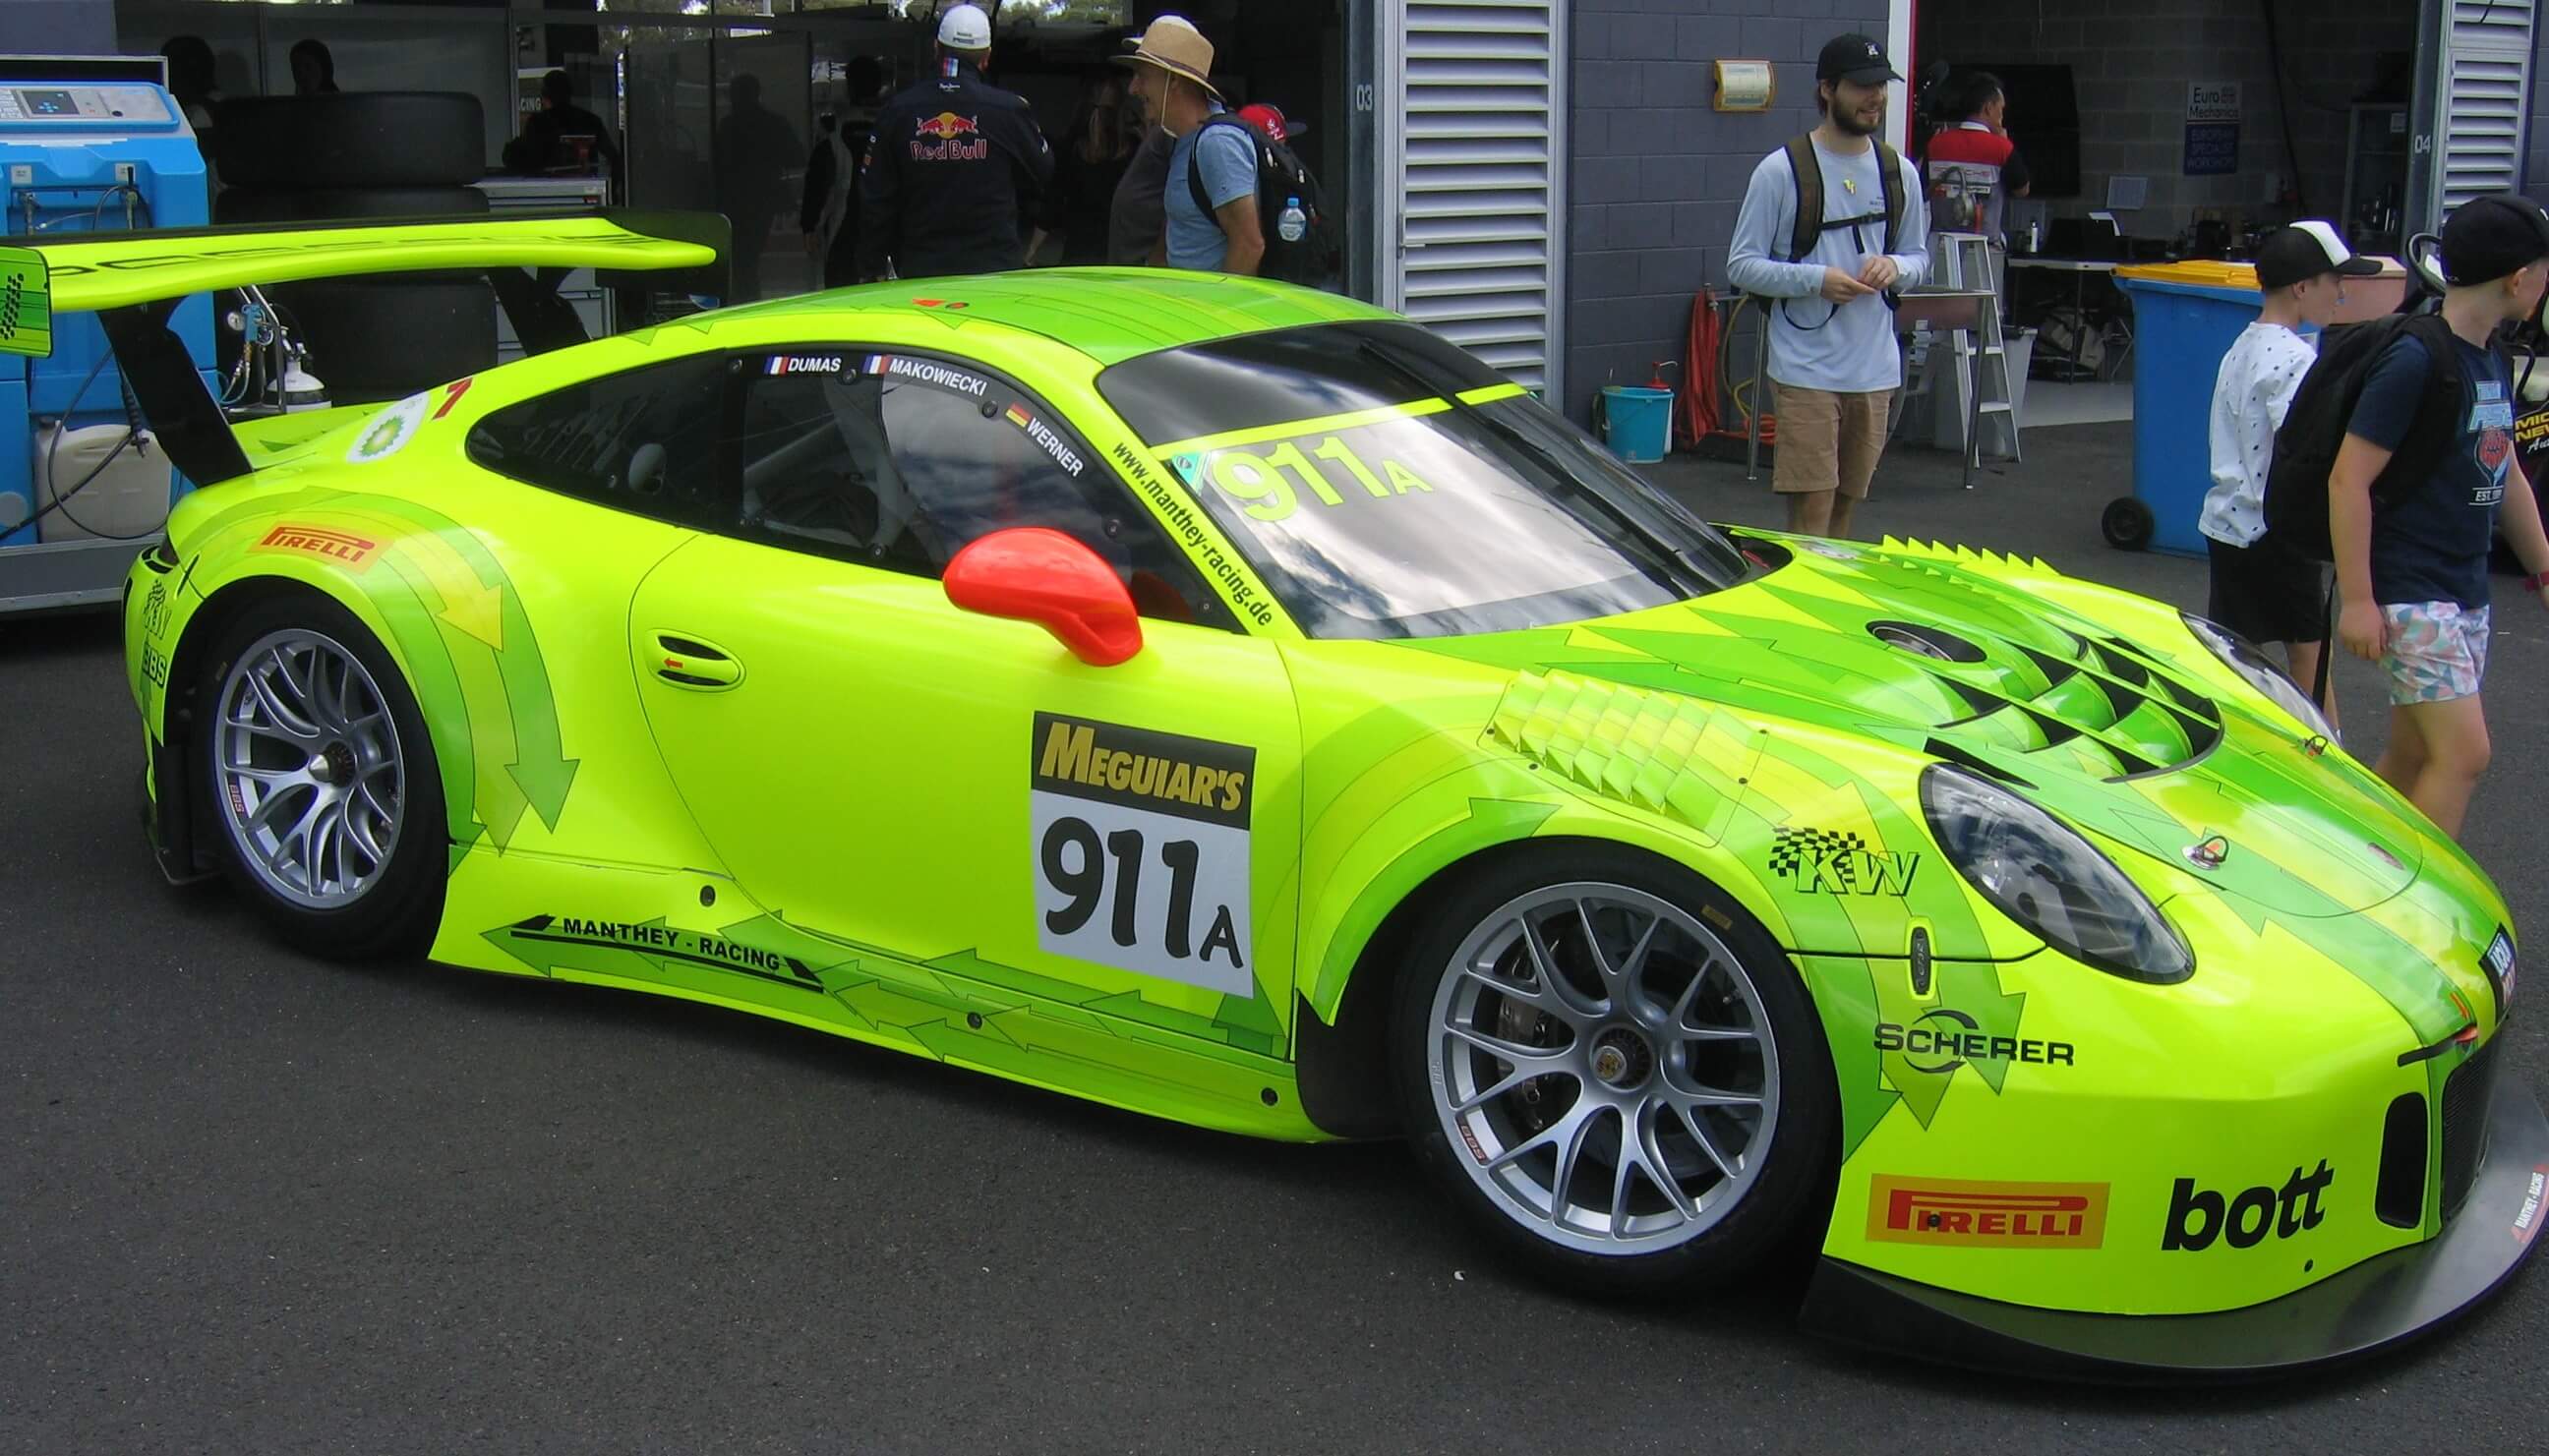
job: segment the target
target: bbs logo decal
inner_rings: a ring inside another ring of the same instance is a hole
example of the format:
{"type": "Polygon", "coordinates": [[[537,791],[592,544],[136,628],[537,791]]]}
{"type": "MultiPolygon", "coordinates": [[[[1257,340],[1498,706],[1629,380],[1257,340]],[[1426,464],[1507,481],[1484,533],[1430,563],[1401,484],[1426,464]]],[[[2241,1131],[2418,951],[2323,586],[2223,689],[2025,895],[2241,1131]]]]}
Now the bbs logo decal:
{"type": "Polygon", "coordinates": [[[1038,946],[1046,952],[1240,996],[1256,994],[1251,967],[1250,903],[1254,748],[1040,712],[1034,717],[1030,750],[1030,837],[1038,946]]]}
{"type": "Polygon", "coordinates": [[[1870,852],[1858,834],[1790,827],[1777,829],[1767,864],[1773,873],[1788,880],[1790,888],[1807,893],[1906,896],[1910,891],[1921,858],[1918,853],[1870,852]]]}

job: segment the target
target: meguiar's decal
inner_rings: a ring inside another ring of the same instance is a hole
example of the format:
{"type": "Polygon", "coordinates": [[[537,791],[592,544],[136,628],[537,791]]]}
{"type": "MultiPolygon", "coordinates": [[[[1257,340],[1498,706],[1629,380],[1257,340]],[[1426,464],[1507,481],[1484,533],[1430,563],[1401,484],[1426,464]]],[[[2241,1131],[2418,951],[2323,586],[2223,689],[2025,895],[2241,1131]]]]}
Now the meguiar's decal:
{"type": "Polygon", "coordinates": [[[359,432],[347,456],[348,464],[367,464],[390,456],[405,448],[425,420],[430,395],[419,394],[387,408],[359,432]]]}
{"type": "Polygon", "coordinates": [[[1030,815],[1038,946],[1053,953],[1237,995],[1254,993],[1249,896],[1254,749],[1039,712],[1032,722],[1030,815]]]}

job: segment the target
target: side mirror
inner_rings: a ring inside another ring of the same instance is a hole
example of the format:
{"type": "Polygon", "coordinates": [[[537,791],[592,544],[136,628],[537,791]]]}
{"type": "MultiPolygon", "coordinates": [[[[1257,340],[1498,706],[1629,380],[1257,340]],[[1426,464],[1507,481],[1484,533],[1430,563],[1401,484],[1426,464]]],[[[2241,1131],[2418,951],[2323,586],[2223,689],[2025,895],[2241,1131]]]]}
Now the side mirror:
{"type": "Polygon", "coordinates": [[[964,546],[944,569],[942,584],[948,599],[962,610],[1040,623],[1084,662],[1102,668],[1122,663],[1140,652],[1143,637],[1130,592],[1115,574],[1090,548],[1063,532],[1043,527],[1018,527],[991,532],[964,546]]]}

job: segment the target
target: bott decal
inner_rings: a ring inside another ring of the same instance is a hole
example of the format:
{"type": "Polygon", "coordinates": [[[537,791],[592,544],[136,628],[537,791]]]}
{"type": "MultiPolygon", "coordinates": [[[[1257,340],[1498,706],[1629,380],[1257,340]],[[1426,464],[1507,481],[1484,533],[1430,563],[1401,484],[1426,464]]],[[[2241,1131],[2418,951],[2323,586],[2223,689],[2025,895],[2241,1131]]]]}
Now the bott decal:
{"type": "Polygon", "coordinates": [[[2321,1198],[2335,1178],[2328,1162],[2321,1158],[2314,1169],[2296,1168],[2281,1186],[2261,1185],[2230,1193],[2205,1189],[2193,1178],[2175,1179],[2160,1246],[2165,1251],[2201,1251],[2221,1242],[2234,1249],[2253,1248],[2271,1234],[2277,1239],[2288,1239],[2321,1225],[2325,1215],[2321,1198]]]}

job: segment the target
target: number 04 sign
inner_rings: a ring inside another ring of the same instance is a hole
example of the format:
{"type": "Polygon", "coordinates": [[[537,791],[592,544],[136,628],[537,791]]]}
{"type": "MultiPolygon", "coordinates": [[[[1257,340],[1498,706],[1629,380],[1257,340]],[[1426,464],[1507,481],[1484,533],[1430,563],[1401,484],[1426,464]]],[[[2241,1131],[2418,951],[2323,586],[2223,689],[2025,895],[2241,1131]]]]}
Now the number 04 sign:
{"type": "Polygon", "coordinates": [[[1038,945],[1046,952],[1241,996],[1254,995],[1249,911],[1253,748],[1039,712],[1033,726],[1030,823],[1038,945]]]}

